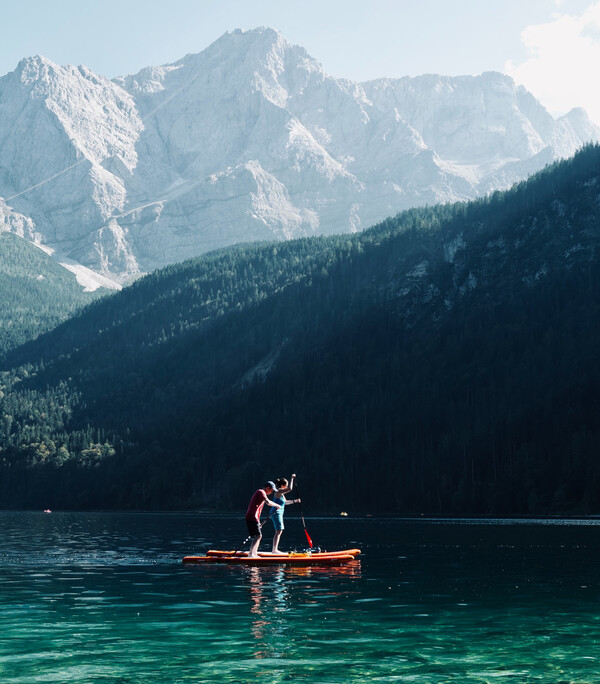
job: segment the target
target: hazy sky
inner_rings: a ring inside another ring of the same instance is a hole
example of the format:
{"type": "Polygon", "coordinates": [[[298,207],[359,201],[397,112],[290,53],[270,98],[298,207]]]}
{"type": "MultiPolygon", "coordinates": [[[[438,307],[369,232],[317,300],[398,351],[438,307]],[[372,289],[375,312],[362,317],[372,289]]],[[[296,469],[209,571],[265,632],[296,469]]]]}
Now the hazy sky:
{"type": "Polygon", "coordinates": [[[331,75],[359,81],[385,76],[390,77],[428,73],[475,74],[492,69],[508,73],[534,93],[553,114],[562,114],[574,106],[583,106],[600,125],[600,0],[331,0],[58,0],[0,0],[2,31],[0,47],[0,76],[14,69],[22,57],[40,54],[59,64],[83,64],[107,77],[137,72],[141,67],[174,62],[188,53],[200,52],[229,29],[271,26],[281,31],[289,41],[303,46],[331,75]]]}

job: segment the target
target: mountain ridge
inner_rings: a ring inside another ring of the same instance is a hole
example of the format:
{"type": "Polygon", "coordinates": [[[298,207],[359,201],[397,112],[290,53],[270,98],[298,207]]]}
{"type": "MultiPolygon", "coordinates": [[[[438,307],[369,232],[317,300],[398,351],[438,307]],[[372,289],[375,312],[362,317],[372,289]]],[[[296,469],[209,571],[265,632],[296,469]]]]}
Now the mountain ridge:
{"type": "Polygon", "coordinates": [[[272,28],[228,32],[203,51],[172,63],[108,81],[84,67],[60,67],[41,57],[22,60],[16,70],[0,79],[0,199],[0,226],[49,247],[114,280],[125,282],[157,267],[238,242],[279,239],[361,230],[408,207],[471,199],[507,187],[558,158],[571,156],[585,141],[600,139],[600,132],[579,109],[555,120],[530,94],[506,76],[495,72],[463,77],[427,76],[359,82],[329,77],[320,63],[272,28]]]}

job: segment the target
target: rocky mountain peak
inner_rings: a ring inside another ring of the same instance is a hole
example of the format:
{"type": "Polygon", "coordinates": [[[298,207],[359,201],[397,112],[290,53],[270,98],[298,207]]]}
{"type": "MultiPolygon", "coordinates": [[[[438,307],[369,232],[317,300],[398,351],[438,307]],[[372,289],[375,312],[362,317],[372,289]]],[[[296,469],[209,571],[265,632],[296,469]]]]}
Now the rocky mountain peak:
{"type": "Polygon", "coordinates": [[[40,56],[22,60],[14,72],[0,79],[0,194],[4,227],[14,226],[60,253],[108,276],[126,280],[152,269],[232,243],[360,230],[407,207],[471,199],[492,190],[506,188],[555,159],[573,154],[586,141],[600,139],[600,132],[579,109],[555,120],[533,96],[506,76],[493,71],[476,76],[428,75],[357,83],[328,76],[319,63],[272,28],[228,32],[204,50],[171,64],[151,67],[111,81],[84,67],[60,67],[40,56]]]}

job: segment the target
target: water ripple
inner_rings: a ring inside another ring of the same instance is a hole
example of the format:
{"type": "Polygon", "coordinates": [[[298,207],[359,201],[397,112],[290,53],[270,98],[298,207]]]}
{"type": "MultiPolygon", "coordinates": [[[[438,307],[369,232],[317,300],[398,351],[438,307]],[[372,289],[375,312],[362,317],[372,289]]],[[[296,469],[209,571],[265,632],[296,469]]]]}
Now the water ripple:
{"type": "MultiPolygon", "coordinates": [[[[340,540],[364,548],[361,560],[336,568],[181,566],[181,556],[207,549],[210,539],[234,543],[245,531],[238,517],[165,514],[40,514],[0,513],[0,611],[4,636],[0,642],[0,679],[3,684],[50,682],[144,682],[187,681],[251,682],[268,674],[269,682],[388,682],[449,683],[598,681],[596,645],[600,640],[600,617],[596,612],[600,588],[595,572],[600,556],[596,539],[598,521],[588,524],[530,521],[435,521],[320,519],[310,529],[321,545],[339,549],[340,540]]],[[[291,518],[286,533],[288,544],[302,543],[303,529],[291,518]]]]}

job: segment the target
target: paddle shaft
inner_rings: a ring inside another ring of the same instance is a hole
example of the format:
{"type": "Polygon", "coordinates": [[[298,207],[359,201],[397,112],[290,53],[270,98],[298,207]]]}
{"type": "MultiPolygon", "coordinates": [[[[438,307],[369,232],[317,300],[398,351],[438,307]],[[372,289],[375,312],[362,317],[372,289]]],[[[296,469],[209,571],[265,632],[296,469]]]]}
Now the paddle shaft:
{"type": "Polygon", "coordinates": [[[250,536],[248,536],[242,543],[233,553],[232,555],[236,557],[237,553],[241,551],[241,550],[245,545],[252,537],[250,536]]]}
{"type": "Polygon", "coordinates": [[[313,542],[307,530],[303,514],[301,496],[298,488],[296,484],[296,490],[298,497],[299,501],[300,513],[303,526],[305,535],[309,544],[309,547],[312,548],[313,546],[313,542]]]}

